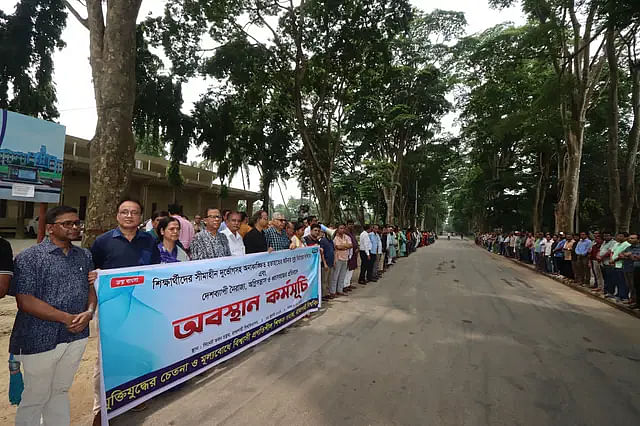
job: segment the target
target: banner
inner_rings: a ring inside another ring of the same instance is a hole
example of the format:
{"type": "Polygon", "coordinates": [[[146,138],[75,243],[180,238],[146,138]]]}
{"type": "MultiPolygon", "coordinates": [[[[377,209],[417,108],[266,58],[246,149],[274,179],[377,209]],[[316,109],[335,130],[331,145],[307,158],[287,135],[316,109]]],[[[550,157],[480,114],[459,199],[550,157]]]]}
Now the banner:
{"type": "Polygon", "coordinates": [[[197,261],[99,271],[97,282],[100,345],[102,413],[102,423],[238,354],[292,324],[310,312],[317,311],[320,305],[320,256],[318,247],[197,261]]]}
{"type": "Polygon", "coordinates": [[[58,124],[9,111],[0,108],[0,199],[35,202],[58,203],[60,198],[64,157],[65,127],[58,124]]]}

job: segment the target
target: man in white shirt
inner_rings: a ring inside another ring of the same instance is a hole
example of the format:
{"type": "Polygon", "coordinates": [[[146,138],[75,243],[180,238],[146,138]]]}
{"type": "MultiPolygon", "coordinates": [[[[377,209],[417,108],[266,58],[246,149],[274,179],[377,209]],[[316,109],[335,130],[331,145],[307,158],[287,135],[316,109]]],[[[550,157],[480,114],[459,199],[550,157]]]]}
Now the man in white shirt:
{"type": "Polygon", "coordinates": [[[241,214],[238,212],[231,212],[227,218],[227,227],[221,232],[226,235],[231,253],[232,256],[244,256],[246,253],[243,238],[238,231],[240,227],[241,221],[241,214]]]}
{"type": "Polygon", "coordinates": [[[366,285],[367,280],[373,278],[370,274],[371,268],[369,267],[371,260],[371,249],[372,245],[369,236],[369,232],[371,229],[371,225],[365,224],[362,232],[359,237],[359,247],[361,262],[359,279],[358,283],[362,285],[366,285]]]}

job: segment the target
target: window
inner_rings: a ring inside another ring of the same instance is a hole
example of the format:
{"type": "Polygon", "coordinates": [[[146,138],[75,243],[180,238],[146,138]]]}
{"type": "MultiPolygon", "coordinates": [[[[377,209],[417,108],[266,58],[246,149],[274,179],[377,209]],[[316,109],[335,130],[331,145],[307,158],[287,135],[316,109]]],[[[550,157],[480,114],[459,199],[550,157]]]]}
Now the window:
{"type": "Polygon", "coordinates": [[[79,212],[79,219],[81,220],[85,220],[86,216],[87,201],[87,197],[86,196],[82,196],[80,197],[79,212]]]}
{"type": "Polygon", "coordinates": [[[33,218],[34,216],[34,203],[32,202],[25,202],[24,211],[24,217],[27,218],[33,218]]]}
{"type": "Polygon", "coordinates": [[[7,214],[7,200],[5,199],[1,199],[0,202],[0,218],[6,218],[7,214]]]}

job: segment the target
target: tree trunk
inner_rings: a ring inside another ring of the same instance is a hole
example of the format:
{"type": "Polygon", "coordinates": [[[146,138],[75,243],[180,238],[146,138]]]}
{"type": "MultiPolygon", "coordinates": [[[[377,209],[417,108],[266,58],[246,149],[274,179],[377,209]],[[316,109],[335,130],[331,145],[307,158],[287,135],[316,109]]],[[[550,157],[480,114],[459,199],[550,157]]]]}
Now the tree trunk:
{"type": "Polygon", "coordinates": [[[632,102],[633,124],[631,129],[627,146],[628,148],[625,164],[625,169],[623,185],[623,192],[624,196],[621,202],[620,215],[620,231],[629,232],[633,208],[636,198],[636,194],[635,179],[638,153],[640,142],[640,61],[630,62],[630,68],[632,84],[632,102]]]}
{"type": "Polygon", "coordinates": [[[543,225],[543,217],[544,205],[546,197],[547,188],[547,184],[550,172],[551,164],[551,156],[546,153],[539,153],[538,158],[540,170],[540,174],[537,181],[533,212],[533,231],[538,232],[542,231],[543,225]]]}
{"type": "Polygon", "coordinates": [[[106,5],[107,9],[104,15],[102,0],[87,0],[88,19],[83,23],[90,30],[90,58],[97,112],[97,122],[95,134],[90,143],[90,190],[87,208],[87,217],[86,230],[83,237],[83,245],[88,246],[95,240],[96,236],[114,226],[117,204],[129,189],[130,179],[134,161],[135,143],[132,131],[132,120],[135,96],[135,70],[136,20],[142,0],[110,0],[106,5]]]}
{"type": "Polygon", "coordinates": [[[614,221],[615,232],[621,229],[621,198],[620,175],[618,160],[619,132],[619,110],[618,101],[619,73],[615,43],[615,29],[611,26],[607,31],[607,57],[609,69],[608,111],[608,148],[607,152],[608,156],[607,160],[609,200],[609,205],[614,221]]]}
{"type": "Polygon", "coordinates": [[[385,200],[387,209],[386,216],[386,224],[395,224],[394,217],[394,209],[397,190],[397,185],[392,185],[394,186],[388,187],[383,186],[382,191],[383,189],[383,193],[385,200]]]}
{"type": "Polygon", "coordinates": [[[263,173],[262,177],[261,194],[261,199],[263,203],[263,209],[268,209],[270,205],[270,189],[272,182],[271,178],[266,176],[268,175],[264,173],[263,173]]]}
{"type": "Polygon", "coordinates": [[[564,177],[562,185],[562,192],[555,210],[555,226],[556,232],[574,232],[574,218],[578,197],[579,181],[583,141],[583,130],[582,123],[573,121],[569,124],[569,128],[565,130],[565,135],[567,148],[566,163],[564,170],[564,177]]]}

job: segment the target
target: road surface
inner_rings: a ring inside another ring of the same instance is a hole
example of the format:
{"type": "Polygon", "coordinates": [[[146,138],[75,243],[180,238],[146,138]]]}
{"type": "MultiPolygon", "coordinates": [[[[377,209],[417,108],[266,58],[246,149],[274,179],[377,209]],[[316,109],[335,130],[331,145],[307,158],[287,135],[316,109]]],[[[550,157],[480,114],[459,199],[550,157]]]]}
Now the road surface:
{"type": "Polygon", "coordinates": [[[313,319],[276,336],[190,382],[179,390],[156,397],[144,412],[123,414],[111,423],[119,425],[397,425],[640,425],[640,320],[476,247],[470,241],[440,239],[435,246],[424,248],[395,265],[379,282],[357,290],[350,299],[340,298],[313,319]]]}

